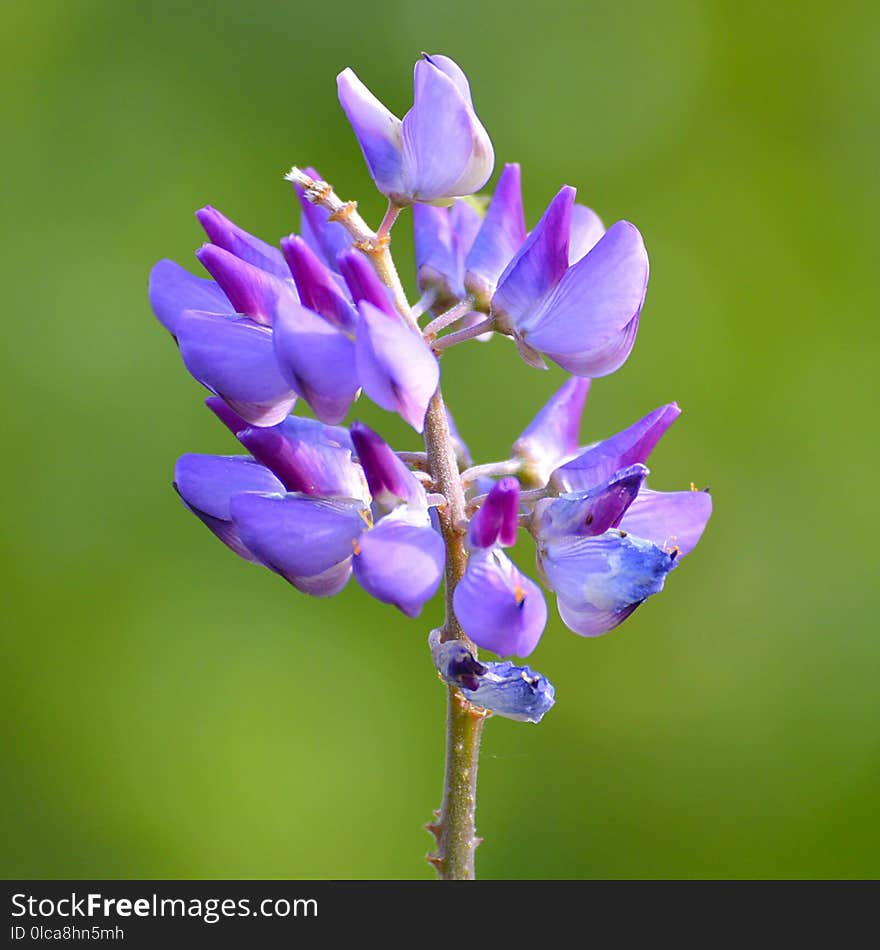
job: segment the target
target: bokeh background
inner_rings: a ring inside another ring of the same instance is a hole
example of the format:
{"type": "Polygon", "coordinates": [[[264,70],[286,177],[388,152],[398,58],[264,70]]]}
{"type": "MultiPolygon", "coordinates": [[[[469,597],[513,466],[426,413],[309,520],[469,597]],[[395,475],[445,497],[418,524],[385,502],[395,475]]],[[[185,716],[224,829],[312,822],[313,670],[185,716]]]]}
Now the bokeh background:
{"type": "MultiPolygon", "coordinates": [[[[489,721],[480,774],[478,874],[492,878],[853,877],[880,875],[877,554],[877,263],[880,7],[873,3],[674,2],[447,3],[135,2],[3,3],[0,67],[3,92],[2,222],[4,416],[0,812],[3,877],[431,877],[425,823],[441,794],[444,696],[428,661],[425,637],[440,607],[413,622],[351,588],[329,603],[300,596],[271,573],[242,564],[182,508],[169,483],[179,453],[235,451],[147,307],[146,273],[160,256],[191,264],[201,237],[191,212],[209,202],[270,241],[299,226],[285,169],[312,162],[375,222],[382,210],[335,97],[334,75],[348,64],[399,113],[411,102],[411,67],[421,49],[448,53],[463,63],[500,159],[522,162],[530,223],[564,181],[609,221],[626,216],[644,231],[653,269],[637,348],[622,372],[593,384],[583,438],[604,437],[672,398],[686,411],[651,458],[655,488],[711,485],[717,511],[699,548],[625,627],[593,642],[569,633],[555,615],[531,663],[556,681],[559,702],[540,727],[489,721]]],[[[498,459],[562,377],[528,369],[504,341],[455,349],[443,362],[448,400],[476,456],[498,459]]],[[[405,447],[417,447],[401,423],[362,402],[356,412],[405,447]]],[[[407,221],[395,236],[404,273],[412,277],[407,221]]]]}

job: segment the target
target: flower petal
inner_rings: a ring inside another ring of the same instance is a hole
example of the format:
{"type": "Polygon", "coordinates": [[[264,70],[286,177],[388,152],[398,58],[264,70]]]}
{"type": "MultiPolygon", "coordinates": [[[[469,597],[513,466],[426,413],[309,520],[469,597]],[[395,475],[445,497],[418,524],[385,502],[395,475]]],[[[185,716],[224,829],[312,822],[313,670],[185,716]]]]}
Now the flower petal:
{"type": "Polygon", "coordinates": [[[534,582],[521,573],[504,553],[496,548],[474,551],[469,559],[465,575],[455,588],[454,597],[455,615],[468,637],[479,646],[503,656],[510,655],[527,656],[532,652],[543,632],[547,617],[547,607],[541,590],[534,582]]]}
{"type": "Polygon", "coordinates": [[[518,527],[519,499],[519,483],[515,478],[505,477],[494,485],[479,509],[470,520],[468,540],[472,546],[478,548],[488,548],[496,545],[511,546],[516,543],[518,527]]]}
{"type": "Polygon", "coordinates": [[[298,494],[240,494],[233,497],[230,504],[232,520],[245,545],[266,564],[297,587],[302,578],[314,578],[345,562],[352,556],[354,545],[367,526],[362,505],[354,501],[320,499],[298,494]]]}
{"type": "Polygon", "coordinates": [[[359,421],[354,421],[350,430],[356,454],[364,473],[374,502],[390,510],[402,503],[422,509],[426,508],[424,489],[409,469],[385,441],[375,432],[359,421]]]}
{"type": "Polygon", "coordinates": [[[195,276],[173,261],[163,258],[152,268],[149,280],[149,297],[151,306],[156,317],[173,336],[177,335],[177,325],[181,312],[191,309],[226,314],[232,313],[233,309],[220,287],[212,280],[195,276]]]}
{"type": "Polygon", "coordinates": [[[633,613],[642,602],[632,604],[618,611],[600,610],[587,606],[577,608],[557,598],[557,606],[562,620],[568,628],[582,636],[593,637],[603,635],[622,623],[633,613]]]}
{"type": "Polygon", "coordinates": [[[682,412],[675,402],[660,407],[626,429],[607,439],[590,446],[582,454],[554,471],[550,483],[560,491],[575,491],[591,488],[606,480],[619,470],[636,463],[644,463],[664,433],[682,412]]]}
{"type": "Polygon", "coordinates": [[[387,411],[398,412],[418,433],[423,430],[426,410],[439,382],[439,364],[424,340],[399,318],[385,313],[366,301],[361,301],[359,308],[360,317],[356,335],[356,352],[357,374],[367,396],[387,411]]]}
{"type": "Polygon", "coordinates": [[[281,243],[285,259],[293,276],[301,303],[306,307],[317,313],[336,327],[353,336],[356,320],[355,308],[339,286],[338,277],[326,267],[301,237],[291,236],[283,239],[281,243]]]}
{"type": "Polygon", "coordinates": [[[527,236],[521,190],[521,173],[519,164],[506,164],[499,179],[481,227],[467,255],[465,266],[465,286],[485,306],[490,301],[500,276],[523,244],[527,236]]]}
{"type": "Polygon", "coordinates": [[[442,538],[430,525],[413,523],[407,519],[389,515],[378,522],[375,527],[361,536],[353,564],[355,579],[371,595],[382,602],[392,604],[411,617],[418,616],[425,602],[435,595],[442,579],[445,565],[445,548],[442,538]]]}
{"type": "Polygon", "coordinates": [[[392,302],[389,289],[382,283],[365,254],[352,247],[338,255],[337,263],[355,304],[365,300],[389,315],[395,315],[396,311],[392,302]]]}
{"type": "Polygon", "coordinates": [[[605,227],[598,215],[592,209],[580,204],[575,204],[572,211],[571,235],[569,249],[569,264],[572,265],[582,258],[595,246],[605,233],[605,227]]]}
{"type": "Polygon", "coordinates": [[[674,550],[681,556],[687,554],[696,546],[712,513],[712,499],[708,491],[660,492],[642,489],[619,524],[622,529],[637,536],[651,541],[663,550],[674,550]]]}
{"type": "Polygon", "coordinates": [[[368,90],[351,69],[347,68],[336,77],[339,101],[354,131],[371,175],[379,190],[386,195],[400,194],[405,190],[401,149],[401,121],[395,116],[368,90]]]}
{"type": "Polygon", "coordinates": [[[513,445],[513,456],[523,459],[529,466],[536,481],[545,484],[554,468],[577,452],[581,420],[590,385],[590,380],[574,377],[565,382],[543,407],[513,445]]]}
{"type": "Polygon", "coordinates": [[[226,250],[242,260],[282,278],[288,278],[289,274],[283,257],[279,249],[257,238],[238,226],[212,206],[206,206],[195,213],[210,242],[226,250]]]}
{"type": "Polygon", "coordinates": [[[571,186],[564,186],[556,195],[529,236],[499,278],[498,287],[492,299],[492,313],[496,316],[500,328],[512,333],[530,320],[535,312],[540,313],[542,301],[559,283],[567,269],[572,208],[576,192],[571,186]]]}
{"type": "Polygon", "coordinates": [[[279,309],[276,315],[273,338],[275,354],[282,374],[292,388],[301,394],[322,422],[334,424],[343,420],[360,387],[355,364],[355,344],[348,335],[318,314],[298,303],[290,303],[279,309]]]}
{"type": "Polygon", "coordinates": [[[225,400],[235,411],[252,425],[275,425],[288,415],[296,401],[297,395],[280,373],[273,349],[272,331],[246,318],[236,318],[195,311],[184,311],[178,323],[178,339],[181,355],[189,372],[200,382],[225,400]]]}
{"type": "MultiPolygon", "coordinates": [[[[335,270],[337,255],[350,247],[353,239],[343,225],[336,221],[330,220],[330,211],[310,201],[303,187],[293,184],[302,210],[300,230],[302,237],[312,250],[329,269],[335,270]]],[[[322,176],[313,168],[304,168],[304,173],[314,180],[322,180],[322,176]]]]}

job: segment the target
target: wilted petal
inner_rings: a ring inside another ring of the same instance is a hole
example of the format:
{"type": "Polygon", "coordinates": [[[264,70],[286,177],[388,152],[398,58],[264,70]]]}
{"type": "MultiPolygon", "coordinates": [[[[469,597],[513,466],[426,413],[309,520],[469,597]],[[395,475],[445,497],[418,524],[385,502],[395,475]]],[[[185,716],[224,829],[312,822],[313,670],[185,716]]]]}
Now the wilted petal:
{"type": "Polygon", "coordinates": [[[591,209],[583,205],[575,204],[572,210],[571,234],[569,249],[569,262],[571,266],[582,258],[595,246],[605,233],[605,227],[598,215],[591,209]]]}
{"type": "Polygon", "coordinates": [[[424,489],[409,469],[385,441],[375,432],[358,420],[351,424],[351,436],[357,457],[362,467],[374,502],[389,511],[403,503],[422,509],[426,507],[424,489]]]}
{"type": "Polygon", "coordinates": [[[620,433],[589,447],[581,454],[555,471],[550,481],[559,491],[575,491],[591,488],[606,480],[619,470],[636,463],[645,463],[656,444],[681,412],[675,402],[660,407],[620,433]]]}
{"type": "Polygon", "coordinates": [[[356,320],[356,312],[351,302],[343,293],[338,282],[338,275],[333,275],[301,237],[293,236],[281,240],[283,253],[294,279],[302,305],[319,314],[333,325],[353,336],[356,320]]]}
{"type": "Polygon", "coordinates": [[[298,303],[292,303],[278,310],[274,327],[274,350],[281,372],[293,388],[303,396],[322,422],[334,424],[340,422],[346,415],[360,387],[355,364],[355,344],[348,335],[318,314],[298,303]]]}
{"type": "Polygon", "coordinates": [[[181,355],[188,370],[197,380],[228,402],[232,409],[252,425],[275,425],[288,415],[298,396],[280,373],[274,352],[272,331],[246,318],[235,318],[194,311],[185,311],[178,322],[178,339],[181,355]]]}
{"type": "Polygon", "coordinates": [[[495,548],[474,551],[469,559],[465,575],[455,588],[454,599],[455,615],[468,637],[479,646],[503,656],[510,655],[529,656],[542,635],[547,620],[547,607],[541,590],[534,582],[520,572],[503,552],[495,548]]]}
{"type": "Polygon", "coordinates": [[[259,323],[270,326],[280,305],[298,301],[292,278],[281,279],[273,274],[243,260],[226,250],[213,244],[205,244],[196,252],[196,256],[218,283],[236,312],[244,315],[259,323]]]}
{"type": "Polygon", "coordinates": [[[381,281],[364,253],[351,247],[338,256],[337,263],[351,294],[355,305],[364,300],[391,316],[396,313],[390,295],[390,291],[381,281]]]}
{"type": "Polygon", "coordinates": [[[367,592],[380,601],[394,605],[410,617],[418,616],[424,603],[436,593],[443,576],[445,561],[445,548],[441,536],[428,524],[415,523],[406,515],[399,517],[393,514],[381,519],[373,529],[362,534],[355,552],[353,567],[355,578],[367,592]]]}
{"type": "Polygon", "coordinates": [[[401,150],[401,121],[388,110],[362,83],[351,68],[347,68],[337,76],[337,85],[339,102],[352,126],[371,175],[379,190],[388,196],[405,192],[403,161],[401,150]]]}
{"type": "Polygon", "coordinates": [[[533,319],[533,314],[541,312],[541,304],[563,277],[568,266],[568,254],[571,225],[571,213],[576,191],[571,186],[564,186],[556,195],[527,239],[499,278],[498,287],[492,299],[492,312],[496,317],[499,327],[506,332],[516,333],[523,324],[533,319]]]}
{"type": "Polygon", "coordinates": [[[498,544],[505,546],[511,546],[516,543],[518,527],[519,499],[519,483],[515,478],[505,477],[494,485],[479,509],[471,519],[469,527],[469,541],[472,546],[478,548],[488,548],[498,544]]]}
{"type": "Polygon", "coordinates": [[[347,561],[352,555],[359,537],[367,527],[363,505],[354,501],[320,499],[298,494],[239,494],[232,498],[230,505],[232,521],[246,546],[265,564],[283,576],[295,586],[299,586],[303,578],[314,578],[347,561]]]}
{"type": "Polygon", "coordinates": [[[481,227],[467,255],[465,266],[465,286],[484,306],[489,303],[499,278],[525,241],[527,235],[521,191],[521,174],[519,164],[507,164],[500,176],[481,227]]]}
{"type": "Polygon", "coordinates": [[[230,500],[234,495],[244,492],[256,492],[261,493],[283,491],[283,486],[273,474],[253,459],[241,456],[222,456],[187,454],[177,460],[174,475],[174,487],[185,504],[215,535],[236,553],[248,560],[257,560],[244,544],[232,524],[230,512],[230,500]]]}
{"type": "Polygon", "coordinates": [[[554,468],[577,452],[581,420],[590,384],[590,380],[576,377],[566,381],[544,406],[514,444],[513,449],[514,456],[525,461],[536,481],[545,484],[554,468]]]}
{"type": "Polygon", "coordinates": [[[611,628],[599,629],[606,622],[620,623],[623,614],[662,589],[667,574],[675,564],[676,556],[661,549],[651,542],[612,528],[604,534],[596,537],[571,536],[539,542],[538,554],[542,570],[550,586],[557,594],[563,619],[583,615],[578,628],[571,628],[585,635],[595,635],[611,628]],[[588,623],[583,617],[593,618],[588,623]]]}
{"type": "Polygon", "coordinates": [[[629,355],[634,342],[648,281],[648,260],[643,241],[637,229],[630,222],[621,221],[613,225],[585,257],[569,268],[554,291],[539,306],[519,321],[518,330],[529,344],[573,374],[594,377],[607,375],[620,367],[629,355]]]}
{"type": "MultiPolygon", "coordinates": [[[[310,201],[302,187],[295,184],[294,188],[302,209],[301,224],[301,235],[310,248],[315,252],[325,265],[332,270],[336,268],[337,256],[352,245],[352,237],[343,225],[336,221],[330,220],[330,212],[325,208],[310,201]]],[[[304,173],[314,180],[322,180],[320,174],[313,168],[305,168],[304,173]]]]}
{"type": "Polygon", "coordinates": [[[282,278],[289,276],[283,257],[279,249],[257,238],[237,225],[213,207],[207,206],[196,212],[196,216],[212,244],[219,246],[245,261],[282,278]]]}
{"type": "Polygon", "coordinates": [[[426,410],[439,382],[439,366],[435,357],[423,339],[398,317],[387,314],[364,300],[358,306],[360,316],[356,336],[357,375],[367,396],[387,411],[398,412],[418,433],[423,430],[426,410]]]}
{"type": "Polygon", "coordinates": [[[712,499],[708,491],[660,492],[642,489],[620,523],[622,529],[639,537],[652,541],[655,545],[668,551],[675,551],[680,556],[687,554],[694,548],[702,535],[712,511],[712,499]]]}
{"type": "MultiPolygon", "coordinates": [[[[547,539],[569,535],[595,536],[621,524],[621,520],[638,494],[649,471],[644,465],[636,464],[620,471],[596,488],[565,494],[557,498],[541,500],[536,506],[532,522],[532,531],[540,538],[547,539]]],[[[635,534],[646,537],[639,532],[632,530],[635,534]]]]}
{"type": "Polygon", "coordinates": [[[226,314],[234,312],[225,294],[213,280],[197,277],[173,261],[163,258],[152,268],[149,280],[149,297],[151,306],[156,317],[173,336],[177,337],[177,323],[182,312],[189,309],[226,314]]]}

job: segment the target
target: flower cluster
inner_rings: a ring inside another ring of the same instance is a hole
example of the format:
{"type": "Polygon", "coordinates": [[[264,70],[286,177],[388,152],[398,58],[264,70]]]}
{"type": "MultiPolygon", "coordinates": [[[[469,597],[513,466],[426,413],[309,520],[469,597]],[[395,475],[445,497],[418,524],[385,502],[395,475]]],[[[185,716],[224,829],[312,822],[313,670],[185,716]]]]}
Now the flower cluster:
{"type": "MultiPolygon", "coordinates": [[[[339,95],[377,187],[389,200],[389,211],[378,232],[369,231],[351,203],[343,203],[312,168],[290,174],[302,211],[299,231],[270,246],[209,206],[196,213],[208,240],[195,254],[209,276],[199,278],[170,260],[159,261],[150,275],[150,298],[155,314],[176,341],[186,370],[211,393],[207,405],[240,443],[241,455],[184,455],[176,464],[174,485],[185,505],[238,556],[269,568],[305,594],[325,597],[339,592],[353,575],[365,592],[414,618],[438,590],[455,544],[467,555],[466,569],[450,579],[455,623],[474,644],[503,656],[528,657],[544,632],[548,612],[542,588],[515,565],[507,553],[523,528],[535,541],[538,570],[568,628],[586,637],[607,633],[663,587],[666,576],[697,543],[712,510],[704,491],[657,492],[645,487],[647,457],[680,410],[666,404],[612,437],[582,447],[578,432],[591,379],[617,371],[633,349],[647,287],[649,259],[635,226],[622,220],[608,228],[564,186],[529,232],[526,226],[519,165],[505,165],[489,202],[472,198],[493,173],[493,147],[474,109],[468,80],[447,56],[426,56],[415,65],[414,105],[401,121],[384,107],[349,69],[338,76],[339,95]],[[439,397],[440,359],[448,347],[495,335],[510,337],[524,360],[539,368],[552,361],[572,375],[513,443],[508,459],[474,466],[439,397]],[[426,434],[426,452],[396,452],[375,432],[357,421],[342,426],[361,394],[426,434]],[[389,232],[402,208],[413,208],[419,303],[410,308],[388,252],[389,232]],[[439,445],[428,437],[432,419],[458,461],[454,492],[434,469],[439,445]],[[455,492],[465,499],[464,511],[452,511],[455,492]],[[316,418],[292,413],[304,403],[316,418]]],[[[528,668],[478,662],[465,641],[441,638],[431,644],[442,677],[470,694],[471,701],[512,717],[536,722],[553,701],[553,687],[528,668]]]]}

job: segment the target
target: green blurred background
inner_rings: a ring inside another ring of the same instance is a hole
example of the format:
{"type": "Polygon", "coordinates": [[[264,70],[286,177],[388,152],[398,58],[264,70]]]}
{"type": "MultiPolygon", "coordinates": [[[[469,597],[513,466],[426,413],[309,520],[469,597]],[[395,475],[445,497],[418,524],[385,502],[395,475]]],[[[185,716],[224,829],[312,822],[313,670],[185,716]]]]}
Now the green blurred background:
{"type": "MultiPolygon", "coordinates": [[[[640,225],[652,256],[652,280],[636,349],[621,373],[593,384],[583,438],[604,437],[672,398],[686,411],[651,459],[655,488],[710,484],[717,511],[700,546],[657,596],[614,634],[590,642],[567,632],[555,614],[531,663],[556,681],[558,704],[539,728],[493,719],[486,729],[480,779],[480,877],[847,877],[880,875],[876,494],[870,479],[877,467],[876,327],[880,9],[875,3],[779,4],[752,2],[479,3],[104,2],[2,4],[3,212],[5,448],[3,499],[2,764],[0,850],[4,877],[429,877],[425,823],[441,794],[444,700],[424,643],[439,606],[415,622],[371,601],[354,585],[329,603],[300,596],[271,573],[242,564],[184,510],[169,485],[180,453],[235,451],[146,304],[147,270],[164,255],[196,267],[192,253],[202,239],[191,212],[209,202],[270,241],[298,227],[298,213],[283,171],[312,162],[375,222],[382,210],[335,97],[334,75],[348,64],[396,111],[409,107],[411,66],[421,49],[449,53],[465,67],[500,161],[522,162],[530,223],[564,181],[609,222],[625,216],[640,225]]],[[[500,457],[562,377],[522,365],[505,341],[459,348],[443,360],[447,398],[477,458],[500,457]]],[[[362,402],[357,413],[405,447],[417,447],[401,424],[362,402]]],[[[412,273],[407,220],[396,237],[404,272],[412,273]]]]}

